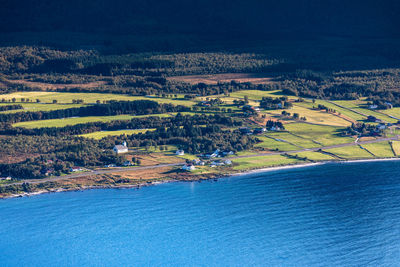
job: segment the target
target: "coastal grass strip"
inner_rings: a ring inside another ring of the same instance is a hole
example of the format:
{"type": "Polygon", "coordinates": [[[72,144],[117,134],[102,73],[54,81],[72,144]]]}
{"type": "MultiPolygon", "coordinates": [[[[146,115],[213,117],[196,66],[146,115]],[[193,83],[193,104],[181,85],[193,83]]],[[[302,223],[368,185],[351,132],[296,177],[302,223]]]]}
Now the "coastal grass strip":
{"type": "Polygon", "coordinates": [[[392,141],[391,144],[392,148],[394,152],[395,156],[400,156],[400,141],[392,141]]]}
{"type": "Polygon", "coordinates": [[[364,144],[363,147],[365,148],[377,157],[382,158],[386,158],[393,157],[395,156],[392,151],[391,144],[390,146],[389,142],[385,141],[386,142],[380,142],[368,144],[364,144]]]}
{"type": "Polygon", "coordinates": [[[340,147],[336,148],[326,149],[325,151],[333,154],[341,158],[346,159],[364,159],[375,158],[370,153],[362,149],[358,146],[354,146],[340,147]]]}
{"type": "Polygon", "coordinates": [[[255,147],[261,147],[270,150],[288,151],[300,149],[300,148],[289,143],[282,141],[278,141],[272,138],[273,137],[263,136],[258,136],[256,137],[262,141],[262,142],[255,145],[255,147]]]}
{"type": "Polygon", "coordinates": [[[354,139],[349,137],[343,137],[339,135],[343,127],[316,125],[305,123],[293,123],[285,125],[286,130],[295,135],[321,144],[323,146],[329,146],[339,144],[350,143],[354,141],[354,139]]]}
{"type": "Polygon", "coordinates": [[[296,164],[304,161],[298,159],[290,158],[280,155],[273,155],[269,156],[263,156],[247,158],[241,158],[233,160],[233,162],[238,164],[240,165],[236,165],[232,168],[235,170],[247,170],[259,168],[273,167],[278,166],[296,164]]]}
{"type": "Polygon", "coordinates": [[[325,161],[334,160],[338,159],[328,154],[326,154],[319,152],[305,151],[307,152],[294,153],[288,154],[292,156],[297,156],[301,158],[307,158],[308,160],[317,161],[325,161]]]}

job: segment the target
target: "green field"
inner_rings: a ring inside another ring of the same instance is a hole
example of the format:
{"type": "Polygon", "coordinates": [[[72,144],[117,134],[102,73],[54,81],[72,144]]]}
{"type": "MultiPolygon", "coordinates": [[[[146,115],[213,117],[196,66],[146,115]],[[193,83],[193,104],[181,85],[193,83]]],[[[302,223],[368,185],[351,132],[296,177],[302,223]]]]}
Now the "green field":
{"type": "Polygon", "coordinates": [[[366,104],[366,102],[361,100],[355,100],[353,101],[335,101],[335,103],[337,103],[345,107],[361,113],[366,115],[367,116],[373,116],[377,118],[390,123],[394,123],[398,121],[382,113],[367,109],[368,108],[362,107],[362,106],[366,104]]]}
{"type": "MultiPolygon", "coordinates": [[[[65,109],[74,108],[80,107],[85,105],[77,104],[57,104],[27,103],[17,103],[23,106],[23,109],[15,110],[4,111],[0,112],[0,114],[10,113],[25,112],[32,111],[30,112],[41,111],[48,111],[65,109]]],[[[0,107],[2,105],[11,105],[14,103],[0,103],[0,107]]]]}
{"type": "Polygon", "coordinates": [[[264,136],[258,136],[256,137],[262,141],[262,142],[255,145],[255,147],[260,147],[265,148],[271,150],[288,151],[295,150],[299,150],[300,148],[286,142],[277,141],[271,138],[264,136]]]}
{"type": "MultiPolygon", "coordinates": [[[[345,127],[351,125],[351,122],[347,121],[344,119],[329,113],[323,111],[315,110],[314,110],[300,106],[296,104],[294,104],[292,108],[288,109],[285,109],[285,111],[291,113],[291,114],[296,113],[298,113],[300,117],[306,117],[307,121],[307,122],[324,125],[337,126],[341,126],[345,127]]],[[[279,115],[281,114],[283,110],[269,110],[266,112],[275,115],[279,115]]]]}
{"type": "Polygon", "coordinates": [[[135,134],[144,133],[148,131],[153,131],[156,129],[146,129],[134,130],[126,129],[128,130],[109,131],[102,131],[79,135],[79,136],[83,137],[90,138],[98,140],[103,138],[107,136],[114,136],[127,135],[131,135],[135,134]]]}
{"type": "Polygon", "coordinates": [[[195,104],[195,102],[188,100],[177,99],[169,98],[163,98],[140,96],[132,96],[120,94],[113,94],[91,93],[74,93],[54,92],[50,92],[37,91],[33,92],[18,92],[7,94],[0,95],[0,99],[11,100],[15,98],[18,103],[21,98],[28,98],[33,101],[36,101],[36,99],[40,99],[41,102],[48,103],[52,103],[53,100],[57,100],[57,103],[72,103],[72,100],[76,99],[80,99],[84,100],[84,103],[96,103],[97,100],[103,101],[114,100],[124,101],[145,100],[152,100],[161,103],[168,103],[176,105],[180,105],[191,106],[195,104]]]}
{"type": "Polygon", "coordinates": [[[344,137],[338,136],[339,130],[343,128],[341,127],[327,126],[315,125],[304,123],[293,123],[285,125],[286,130],[294,134],[306,139],[315,141],[319,143],[324,146],[327,146],[337,144],[350,143],[355,141],[349,137],[344,137]]]}
{"type": "MultiPolygon", "coordinates": [[[[366,119],[366,117],[357,113],[351,111],[347,109],[342,108],[338,106],[327,101],[321,100],[316,100],[315,103],[316,108],[319,104],[320,104],[337,111],[338,112],[351,119],[358,121],[362,121],[366,119]]],[[[334,100],[333,102],[335,102],[334,100]]]]}
{"type": "Polygon", "coordinates": [[[233,160],[233,162],[239,164],[238,166],[234,166],[235,171],[236,170],[242,170],[269,167],[294,164],[302,162],[305,162],[300,160],[288,158],[284,156],[278,155],[273,155],[269,156],[263,156],[248,158],[241,158],[233,160]]]}
{"type": "Polygon", "coordinates": [[[393,116],[400,119],[400,109],[399,107],[395,107],[395,108],[383,110],[380,110],[380,112],[393,116]]]}
{"type": "Polygon", "coordinates": [[[396,156],[394,155],[390,144],[386,141],[387,142],[380,142],[368,144],[361,145],[363,147],[369,151],[377,157],[392,157],[396,156]]]}
{"type": "Polygon", "coordinates": [[[337,148],[327,149],[323,151],[325,151],[333,154],[345,159],[360,159],[373,158],[373,156],[369,153],[358,146],[354,144],[354,146],[343,147],[337,148]]]}
{"type": "Polygon", "coordinates": [[[392,144],[391,145],[395,154],[397,155],[395,156],[400,156],[400,141],[392,141],[392,144]]]}
{"type": "Polygon", "coordinates": [[[308,152],[303,152],[291,154],[289,155],[296,155],[300,157],[305,157],[309,160],[318,161],[324,161],[333,160],[337,159],[329,155],[322,153],[318,152],[306,151],[308,152]]]}
{"type": "Polygon", "coordinates": [[[312,148],[319,147],[321,146],[317,144],[308,139],[305,139],[294,135],[288,132],[268,132],[266,135],[270,137],[276,138],[279,139],[284,140],[299,147],[306,148],[312,148]]]}

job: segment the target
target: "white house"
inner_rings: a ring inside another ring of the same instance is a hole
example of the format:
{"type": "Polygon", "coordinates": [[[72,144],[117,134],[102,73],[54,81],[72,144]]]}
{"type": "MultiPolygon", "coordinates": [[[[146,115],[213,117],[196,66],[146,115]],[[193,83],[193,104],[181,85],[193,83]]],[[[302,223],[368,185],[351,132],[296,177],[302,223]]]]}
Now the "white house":
{"type": "Polygon", "coordinates": [[[185,154],[184,151],[185,150],[180,150],[182,149],[176,151],[176,155],[177,155],[181,156],[185,154]]]}
{"type": "Polygon", "coordinates": [[[80,167],[74,166],[76,167],[71,167],[70,170],[72,172],[77,172],[82,171],[84,170],[80,167]]]}
{"type": "Polygon", "coordinates": [[[133,165],[131,161],[128,160],[124,162],[123,165],[123,166],[127,167],[128,166],[132,166],[133,165]]]}
{"type": "Polygon", "coordinates": [[[272,131],[280,131],[280,127],[276,126],[272,126],[270,129],[272,131]]]}
{"type": "Polygon", "coordinates": [[[382,130],[386,129],[386,125],[382,123],[376,126],[378,130],[382,130]]]}
{"type": "Polygon", "coordinates": [[[369,109],[376,109],[379,107],[377,105],[371,104],[373,105],[369,105],[369,109]]]}
{"type": "Polygon", "coordinates": [[[220,150],[218,149],[214,151],[215,152],[211,154],[211,158],[217,157],[219,154],[220,150]]]}
{"type": "Polygon", "coordinates": [[[227,165],[231,165],[232,163],[232,161],[228,159],[224,161],[224,164],[227,165]]]}
{"type": "Polygon", "coordinates": [[[182,170],[189,171],[195,170],[196,169],[194,165],[190,164],[185,164],[182,168],[182,170]]]}
{"type": "Polygon", "coordinates": [[[122,145],[118,145],[114,146],[113,150],[116,154],[127,153],[128,151],[127,143],[124,141],[122,145]]]}

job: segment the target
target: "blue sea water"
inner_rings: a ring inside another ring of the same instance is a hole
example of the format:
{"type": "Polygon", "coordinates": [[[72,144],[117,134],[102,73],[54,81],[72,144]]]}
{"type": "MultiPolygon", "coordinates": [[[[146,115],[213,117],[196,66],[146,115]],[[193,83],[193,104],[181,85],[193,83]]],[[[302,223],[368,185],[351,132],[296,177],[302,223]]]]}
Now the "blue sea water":
{"type": "Polygon", "coordinates": [[[48,194],[24,198],[0,200],[0,266],[400,266],[400,161],[386,161],[382,162],[328,164],[316,166],[258,173],[204,182],[169,183],[138,189],[114,189],[48,194]]]}

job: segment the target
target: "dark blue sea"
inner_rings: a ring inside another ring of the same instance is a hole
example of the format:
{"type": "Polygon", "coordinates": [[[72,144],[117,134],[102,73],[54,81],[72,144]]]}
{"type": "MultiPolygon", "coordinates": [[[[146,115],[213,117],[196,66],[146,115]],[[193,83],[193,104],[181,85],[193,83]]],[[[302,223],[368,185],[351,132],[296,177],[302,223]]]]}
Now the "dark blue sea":
{"type": "Polygon", "coordinates": [[[168,183],[139,189],[113,189],[47,194],[30,197],[0,200],[0,266],[257,266],[400,266],[400,161],[330,164],[257,173],[221,179],[217,181],[168,183]]]}

